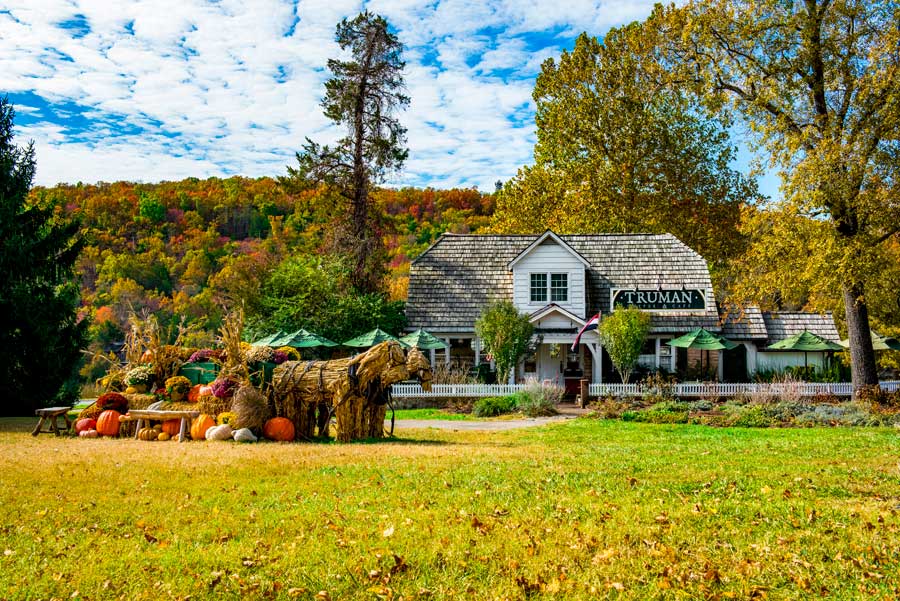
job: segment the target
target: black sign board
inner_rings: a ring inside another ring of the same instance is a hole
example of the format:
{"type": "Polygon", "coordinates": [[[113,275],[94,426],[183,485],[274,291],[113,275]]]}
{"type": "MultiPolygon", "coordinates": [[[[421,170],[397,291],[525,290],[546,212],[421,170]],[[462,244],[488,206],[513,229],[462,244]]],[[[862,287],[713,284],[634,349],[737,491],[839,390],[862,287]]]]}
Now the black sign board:
{"type": "Polygon", "coordinates": [[[642,310],[655,310],[659,311],[672,310],[705,310],[705,294],[701,290],[689,289],[661,290],[619,289],[612,291],[612,308],[633,306],[642,310]]]}

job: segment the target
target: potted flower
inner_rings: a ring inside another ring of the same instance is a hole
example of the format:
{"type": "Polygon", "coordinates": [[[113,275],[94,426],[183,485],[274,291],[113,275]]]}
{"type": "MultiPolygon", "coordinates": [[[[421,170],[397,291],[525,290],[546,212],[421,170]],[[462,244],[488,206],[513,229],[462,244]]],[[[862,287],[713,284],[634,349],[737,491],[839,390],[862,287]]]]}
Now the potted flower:
{"type": "Polygon", "coordinates": [[[152,367],[148,365],[142,365],[129,370],[125,377],[125,384],[129,387],[125,392],[132,393],[145,393],[149,389],[154,377],[154,372],[152,367]]]}

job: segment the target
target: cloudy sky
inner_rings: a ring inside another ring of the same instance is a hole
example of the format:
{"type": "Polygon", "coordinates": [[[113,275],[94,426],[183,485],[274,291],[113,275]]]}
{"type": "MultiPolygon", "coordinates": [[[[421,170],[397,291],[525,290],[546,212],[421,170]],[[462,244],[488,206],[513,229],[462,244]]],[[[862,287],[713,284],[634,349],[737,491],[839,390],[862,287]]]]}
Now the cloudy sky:
{"type": "Polygon", "coordinates": [[[340,56],[333,38],[336,22],[365,8],[386,16],[405,45],[406,80],[412,103],[401,119],[408,129],[410,159],[392,184],[441,187],[462,186],[492,190],[494,181],[511,177],[520,166],[531,161],[534,138],[532,88],[542,60],[571,47],[581,30],[600,36],[611,27],[645,17],[653,6],[651,0],[374,0],[367,2],[344,0],[4,0],[0,5],[0,93],[7,93],[17,109],[18,141],[33,139],[37,148],[39,184],[128,180],[148,182],[210,176],[283,174],[305,137],[327,142],[339,134],[324,117],[320,107],[327,58],[340,56]]]}

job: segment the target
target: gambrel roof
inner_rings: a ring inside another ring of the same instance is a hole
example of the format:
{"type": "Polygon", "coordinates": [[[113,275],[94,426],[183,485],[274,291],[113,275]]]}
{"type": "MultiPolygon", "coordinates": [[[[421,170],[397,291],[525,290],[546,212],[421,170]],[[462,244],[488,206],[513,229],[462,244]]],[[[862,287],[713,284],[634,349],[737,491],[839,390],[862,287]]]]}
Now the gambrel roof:
{"type": "MultiPolygon", "coordinates": [[[[411,264],[407,312],[409,327],[444,332],[470,332],[483,309],[493,301],[513,299],[511,262],[534,243],[547,237],[547,233],[539,235],[461,235],[445,234],[411,264]]],[[[653,332],[681,333],[697,327],[720,331],[719,320],[707,263],[701,256],[671,234],[593,234],[558,236],[569,248],[587,261],[587,299],[588,315],[609,313],[611,288],[671,289],[699,289],[706,293],[706,310],[701,314],[687,311],[652,314],[653,332]]]]}

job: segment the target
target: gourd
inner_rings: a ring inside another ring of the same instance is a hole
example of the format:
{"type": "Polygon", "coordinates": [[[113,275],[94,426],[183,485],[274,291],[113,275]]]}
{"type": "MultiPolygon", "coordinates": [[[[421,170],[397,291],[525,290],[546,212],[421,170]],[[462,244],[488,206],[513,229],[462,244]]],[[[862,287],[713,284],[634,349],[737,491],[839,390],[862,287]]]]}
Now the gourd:
{"type": "Polygon", "coordinates": [[[193,440],[204,440],[206,432],[208,429],[216,425],[215,420],[210,416],[206,414],[200,414],[192,423],[190,433],[193,440]]]}
{"type": "Polygon", "coordinates": [[[233,436],[234,440],[238,442],[255,442],[258,440],[251,430],[247,428],[242,428],[234,431],[233,436]]]}
{"type": "Polygon", "coordinates": [[[233,432],[232,428],[228,424],[217,426],[207,429],[205,436],[207,440],[217,440],[222,441],[227,440],[231,440],[233,432]]]}
{"type": "Polygon", "coordinates": [[[198,384],[193,386],[188,393],[187,398],[187,402],[195,403],[199,401],[201,390],[205,386],[198,384]]]}
{"type": "Polygon", "coordinates": [[[171,437],[175,436],[180,433],[181,419],[170,419],[172,420],[167,420],[162,423],[162,432],[166,434],[171,437]]]}
{"type": "Polygon", "coordinates": [[[119,432],[120,421],[121,414],[114,410],[106,410],[102,412],[97,420],[96,429],[99,434],[105,436],[117,436],[119,432]]]}
{"type": "Polygon", "coordinates": [[[138,439],[145,441],[153,441],[157,439],[159,432],[152,428],[146,428],[141,428],[141,429],[138,433],[138,439]]]}
{"type": "Polygon", "coordinates": [[[158,441],[167,441],[171,439],[173,437],[169,435],[169,434],[165,432],[160,432],[157,438],[158,441]]]}
{"type": "Polygon", "coordinates": [[[82,431],[78,433],[78,436],[82,438],[98,438],[99,435],[97,429],[88,429],[82,431]]]}
{"type": "Polygon", "coordinates": [[[294,439],[295,429],[292,422],[286,418],[282,417],[275,417],[266,422],[263,429],[263,435],[268,439],[278,441],[291,441],[294,439]]]}
{"type": "Polygon", "coordinates": [[[75,430],[76,434],[80,434],[84,431],[91,430],[96,430],[97,422],[95,419],[89,418],[84,418],[78,420],[75,425],[75,430]]]}

